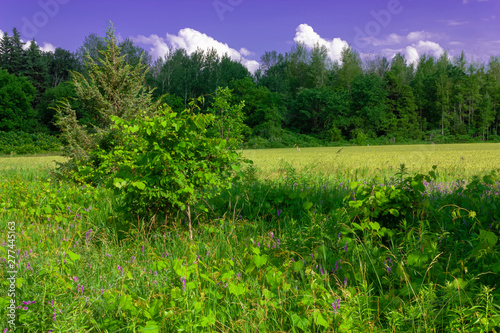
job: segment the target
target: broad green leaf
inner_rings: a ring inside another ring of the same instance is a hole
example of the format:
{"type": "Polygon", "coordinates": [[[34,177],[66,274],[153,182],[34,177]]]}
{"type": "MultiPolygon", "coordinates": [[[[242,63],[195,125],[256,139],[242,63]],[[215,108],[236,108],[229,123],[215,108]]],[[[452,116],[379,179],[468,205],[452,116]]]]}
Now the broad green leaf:
{"type": "Polygon", "coordinates": [[[293,263],[293,268],[295,272],[301,271],[302,270],[304,266],[302,260],[298,260],[293,263]]]}
{"type": "Polygon", "coordinates": [[[135,181],[137,182],[132,182],[131,185],[141,190],[144,190],[146,186],[143,182],[139,181],[135,181]]]}
{"type": "Polygon", "coordinates": [[[303,208],[306,210],[309,210],[313,205],[313,203],[308,201],[307,201],[303,204],[303,208]]]}
{"type": "Polygon", "coordinates": [[[142,333],[157,333],[159,332],[159,328],[158,324],[154,321],[147,321],[146,326],[142,327],[140,331],[142,333]]]}
{"type": "Polygon", "coordinates": [[[80,260],[81,256],[69,250],[66,251],[66,252],[69,256],[72,261],[75,261],[80,260]]]}
{"type": "Polygon", "coordinates": [[[313,316],[314,322],[318,325],[320,325],[326,328],[330,327],[329,326],[328,322],[325,320],[320,311],[317,310],[313,312],[313,316]]]}
{"type": "Polygon", "coordinates": [[[229,285],[229,289],[230,293],[235,295],[237,296],[244,295],[246,292],[246,286],[242,283],[236,284],[230,283],[229,285]]]}
{"type": "Polygon", "coordinates": [[[267,263],[267,260],[268,256],[264,254],[265,255],[259,256],[261,255],[254,255],[253,257],[253,261],[257,267],[258,268],[259,268],[267,263]]]}

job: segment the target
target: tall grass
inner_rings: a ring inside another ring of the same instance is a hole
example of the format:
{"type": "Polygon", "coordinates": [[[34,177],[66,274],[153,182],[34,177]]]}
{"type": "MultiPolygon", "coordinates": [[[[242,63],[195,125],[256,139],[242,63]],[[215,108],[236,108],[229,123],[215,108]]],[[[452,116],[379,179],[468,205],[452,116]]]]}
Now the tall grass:
{"type": "MultiPolygon", "coordinates": [[[[480,186],[495,190],[495,184],[474,183],[478,190],[448,192],[430,189],[428,219],[403,216],[393,236],[381,237],[354,229],[345,199],[351,191],[347,180],[352,179],[370,182],[375,175],[387,182],[394,173],[380,174],[367,168],[352,174],[348,169],[332,175],[326,172],[303,172],[290,161],[269,170],[265,178],[254,169],[249,169],[245,178],[234,182],[232,189],[210,203],[212,211],[198,215],[194,241],[190,241],[182,216],[171,216],[156,225],[120,214],[120,199],[108,190],[65,183],[51,179],[48,169],[30,169],[17,168],[0,171],[0,230],[6,234],[8,222],[15,222],[16,304],[16,324],[19,332],[69,331],[74,332],[354,332],[444,332],[497,331],[500,324],[499,294],[497,288],[499,249],[493,237],[498,237],[499,199],[480,186]]],[[[7,283],[0,286],[0,328],[9,328],[5,307],[10,303],[7,283]]],[[[7,264],[8,243],[2,240],[2,264],[7,264]]],[[[5,268],[1,274],[4,282],[9,275],[5,268]]]]}

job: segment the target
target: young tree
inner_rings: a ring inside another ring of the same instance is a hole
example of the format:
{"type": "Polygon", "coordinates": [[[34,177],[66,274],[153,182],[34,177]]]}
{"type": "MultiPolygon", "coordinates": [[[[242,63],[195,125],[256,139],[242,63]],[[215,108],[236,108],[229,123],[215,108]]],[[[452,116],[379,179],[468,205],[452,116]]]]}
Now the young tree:
{"type": "MultiPolygon", "coordinates": [[[[97,170],[87,167],[87,171],[104,175],[108,182],[123,199],[127,211],[138,218],[155,221],[157,216],[165,215],[165,223],[168,215],[180,210],[185,216],[189,227],[189,237],[193,240],[192,216],[195,211],[206,211],[209,199],[220,194],[222,190],[230,187],[234,177],[234,171],[238,171],[242,160],[241,155],[228,146],[228,141],[220,138],[212,138],[206,135],[207,128],[215,119],[213,114],[193,113],[194,102],[190,108],[178,113],[173,112],[169,107],[163,106],[153,118],[145,114],[127,121],[115,116],[112,117],[112,129],[125,134],[112,151],[104,151],[97,148],[94,152],[102,162],[97,170]]],[[[226,100],[227,94],[221,94],[215,105],[229,105],[226,100]]]]}
{"type": "Polygon", "coordinates": [[[92,118],[92,126],[84,126],[79,123],[76,114],[68,100],[61,101],[57,110],[58,119],[57,124],[63,132],[62,136],[69,143],[63,152],[72,160],[64,166],[70,169],[74,168],[75,164],[80,162],[84,164],[89,163],[89,153],[96,145],[109,146],[113,140],[113,135],[120,134],[110,130],[111,119],[114,115],[128,121],[140,114],[153,114],[158,103],[152,103],[151,92],[144,85],[144,77],[145,67],[142,63],[134,67],[125,62],[124,56],[121,56],[112,25],[108,30],[105,41],[106,49],[99,52],[99,56],[96,61],[88,53],[86,59],[86,66],[88,74],[88,78],[80,73],[71,72],[73,85],[77,96],[92,118]]]}

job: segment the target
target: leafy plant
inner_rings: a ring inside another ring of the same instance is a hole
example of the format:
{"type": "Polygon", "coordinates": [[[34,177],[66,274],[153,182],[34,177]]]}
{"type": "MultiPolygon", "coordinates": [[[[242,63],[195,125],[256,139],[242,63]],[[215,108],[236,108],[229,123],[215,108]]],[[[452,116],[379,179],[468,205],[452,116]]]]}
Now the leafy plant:
{"type": "MultiPolygon", "coordinates": [[[[242,158],[235,150],[227,149],[227,140],[210,138],[205,136],[207,126],[215,119],[212,114],[196,114],[192,108],[175,114],[168,106],[163,106],[154,117],[144,116],[127,121],[115,116],[111,118],[113,122],[112,130],[125,133],[123,141],[116,142],[113,151],[97,150],[94,158],[99,160],[99,168],[96,175],[103,179],[109,179],[106,184],[111,185],[123,198],[126,210],[133,215],[145,218],[155,218],[159,214],[169,215],[178,209],[183,212],[189,225],[189,235],[192,240],[192,210],[207,211],[207,200],[217,195],[224,189],[230,187],[234,172],[239,171],[242,158]]],[[[92,174],[91,168],[81,168],[82,173],[92,174]]]]}
{"type": "Polygon", "coordinates": [[[369,230],[373,233],[383,237],[390,229],[396,228],[401,220],[410,215],[419,219],[423,219],[430,202],[425,195],[425,188],[424,181],[429,182],[437,178],[436,171],[436,166],[426,175],[420,174],[404,177],[406,173],[405,165],[402,165],[398,174],[399,180],[390,185],[380,184],[366,184],[358,182],[351,182],[350,186],[352,193],[346,196],[344,200],[347,201],[350,208],[349,212],[351,219],[358,218],[361,224],[353,222],[353,226],[357,229],[364,230],[369,230]]]}

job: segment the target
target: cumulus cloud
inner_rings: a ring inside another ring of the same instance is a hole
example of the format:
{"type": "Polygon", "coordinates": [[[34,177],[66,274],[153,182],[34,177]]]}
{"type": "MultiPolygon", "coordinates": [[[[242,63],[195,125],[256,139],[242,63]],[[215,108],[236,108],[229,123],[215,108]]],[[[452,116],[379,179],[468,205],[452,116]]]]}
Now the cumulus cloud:
{"type": "Polygon", "coordinates": [[[250,72],[254,72],[258,69],[259,65],[257,61],[245,58],[253,53],[244,48],[239,51],[228,46],[228,44],[220,42],[209,36],[196,30],[189,28],[184,28],[179,31],[177,35],[167,33],[165,37],[160,37],[156,35],[145,36],[141,35],[131,38],[134,42],[138,42],[147,45],[151,45],[150,52],[154,58],[162,57],[168,53],[169,49],[185,49],[188,54],[191,54],[199,49],[204,50],[215,49],[220,56],[226,54],[232,59],[236,61],[240,61],[250,72]]]}
{"type": "MultiPolygon", "coordinates": [[[[56,49],[54,45],[50,43],[44,42],[42,46],[39,45],[41,51],[46,52],[55,52],[55,48],[56,49]]],[[[26,50],[28,49],[33,41],[28,41],[23,45],[23,49],[26,50]]],[[[38,44],[35,40],[35,44],[37,44],[38,46],[38,44]]],[[[24,42],[23,40],[20,41],[24,42]]]]}
{"type": "Polygon", "coordinates": [[[54,45],[53,44],[44,42],[42,46],[40,48],[42,51],[47,52],[55,52],[55,48],[56,49],[54,45]]]}
{"type": "Polygon", "coordinates": [[[441,56],[444,52],[444,50],[438,43],[430,41],[420,41],[418,42],[406,47],[405,52],[406,58],[409,63],[417,63],[421,55],[426,54],[431,55],[437,58],[441,56]]]}
{"type": "Polygon", "coordinates": [[[4,33],[0,28],[0,38],[2,38],[4,34],[4,33]]]}
{"type": "Polygon", "coordinates": [[[334,61],[339,61],[341,58],[341,53],[343,49],[349,47],[349,44],[345,41],[339,38],[335,38],[331,40],[325,39],[315,32],[313,28],[307,24],[300,24],[296,29],[296,34],[294,40],[297,43],[302,43],[308,47],[312,48],[318,45],[320,46],[324,46],[327,48],[329,57],[334,61]]]}

